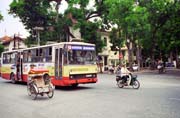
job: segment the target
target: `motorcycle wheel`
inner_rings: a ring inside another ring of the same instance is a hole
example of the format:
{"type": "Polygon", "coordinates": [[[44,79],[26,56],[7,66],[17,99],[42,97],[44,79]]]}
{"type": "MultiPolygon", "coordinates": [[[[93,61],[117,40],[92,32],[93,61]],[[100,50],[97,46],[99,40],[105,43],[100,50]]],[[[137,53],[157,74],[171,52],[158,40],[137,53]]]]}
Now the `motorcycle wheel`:
{"type": "Polygon", "coordinates": [[[48,97],[51,98],[53,97],[54,93],[54,89],[52,84],[50,84],[49,87],[49,92],[47,94],[48,97]]]}
{"type": "Polygon", "coordinates": [[[119,80],[118,79],[117,84],[119,88],[123,88],[124,86],[123,82],[122,84],[123,80],[119,80]]]}
{"type": "Polygon", "coordinates": [[[134,89],[139,89],[140,85],[140,82],[137,80],[136,79],[133,83],[133,85],[132,85],[134,89]]]}

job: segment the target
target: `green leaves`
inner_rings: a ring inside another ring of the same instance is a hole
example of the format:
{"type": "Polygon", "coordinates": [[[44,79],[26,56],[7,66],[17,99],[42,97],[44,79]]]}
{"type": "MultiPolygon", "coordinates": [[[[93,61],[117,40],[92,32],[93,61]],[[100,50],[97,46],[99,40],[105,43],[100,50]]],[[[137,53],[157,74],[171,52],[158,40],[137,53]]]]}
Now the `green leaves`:
{"type": "Polygon", "coordinates": [[[0,12],[0,21],[3,20],[3,17],[0,12]]]}

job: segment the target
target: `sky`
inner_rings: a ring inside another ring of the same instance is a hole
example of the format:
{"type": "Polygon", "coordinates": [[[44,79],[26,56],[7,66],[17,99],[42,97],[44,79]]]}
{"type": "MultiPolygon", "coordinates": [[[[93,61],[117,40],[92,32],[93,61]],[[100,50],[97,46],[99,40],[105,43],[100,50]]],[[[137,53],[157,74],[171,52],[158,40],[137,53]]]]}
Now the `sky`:
{"type": "MultiPolygon", "coordinates": [[[[28,30],[26,30],[23,24],[20,20],[19,18],[14,18],[13,15],[8,14],[9,7],[10,3],[14,0],[0,0],[0,13],[1,13],[3,17],[3,21],[0,21],[0,38],[6,35],[9,36],[14,36],[14,34],[18,35],[19,33],[20,37],[27,38],[25,37],[29,36],[28,30]]],[[[67,3],[63,0],[59,10],[60,12],[64,11],[68,7],[67,3]]]]}

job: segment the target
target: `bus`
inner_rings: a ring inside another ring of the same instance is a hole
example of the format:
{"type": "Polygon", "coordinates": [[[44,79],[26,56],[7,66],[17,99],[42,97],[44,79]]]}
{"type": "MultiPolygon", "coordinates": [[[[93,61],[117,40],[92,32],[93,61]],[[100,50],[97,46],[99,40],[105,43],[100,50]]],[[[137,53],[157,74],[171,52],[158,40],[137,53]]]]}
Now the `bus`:
{"type": "Polygon", "coordinates": [[[76,87],[80,84],[95,83],[97,82],[97,73],[98,71],[96,61],[96,56],[95,45],[93,44],[81,42],[63,42],[59,43],[40,46],[23,49],[8,51],[2,53],[1,58],[1,77],[5,79],[10,80],[14,83],[19,82],[17,81],[27,82],[28,80],[28,73],[30,69],[30,66],[33,65],[37,69],[45,69],[49,71],[46,74],[46,76],[50,77],[51,81],[54,86],[72,86],[76,87]]]}

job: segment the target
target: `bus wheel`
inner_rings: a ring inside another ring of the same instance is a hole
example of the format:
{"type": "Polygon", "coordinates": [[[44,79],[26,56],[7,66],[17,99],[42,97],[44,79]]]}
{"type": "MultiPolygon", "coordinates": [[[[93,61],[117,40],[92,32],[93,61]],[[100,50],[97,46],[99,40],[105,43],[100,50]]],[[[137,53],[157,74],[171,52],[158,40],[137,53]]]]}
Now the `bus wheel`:
{"type": "Polygon", "coordinates": [[[77,83],[75,84],[70,85],[74,88],[75,88],[79,85],[77,83]]]}
{"type": "Polygon", "coordinates": [[[15,76],[13,73],[11,73],[10,78],[11,81],[14,85],[16,83],[15,76]]]}

